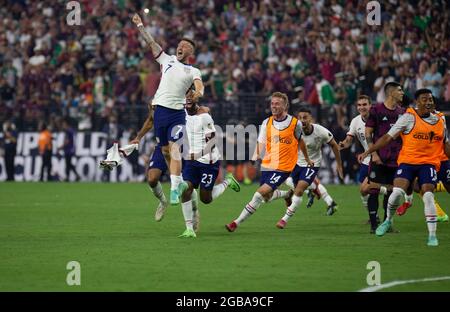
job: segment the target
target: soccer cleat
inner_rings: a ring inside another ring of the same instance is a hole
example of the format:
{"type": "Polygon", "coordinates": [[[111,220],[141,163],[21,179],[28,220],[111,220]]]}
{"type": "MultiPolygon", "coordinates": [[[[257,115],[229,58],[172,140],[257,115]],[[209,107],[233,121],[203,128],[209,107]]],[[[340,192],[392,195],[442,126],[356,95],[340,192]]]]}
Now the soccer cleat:
{"type": "Polygon", "coordinates": [[[327,209],[326,215],[329,216],[333,215],[338,209],[338,205],[333,201],[332,203],[327,209]]]}
{"type": "Polygon", "coordinates": [[[315,196],[313,192],[312,191],[308,191],[307,198],[308,196],[308,201],[306,207],[306,208],[310,208],[313,204],[314,200],[314,196],[315,196]]]}
{"type": "Polygon", "coordinates": [[[170,203],[171,205],[175,205],[179,204],[180,200],[179,199],[179,194],[177,190],[171,190],[170,193],[170,203]]]}
{"type": "Polygon", "coordinates": [[[229,224],[225,225],[226,229],[230,232],[234,232],[235,231],[237,227],[237,223],[234,221],[229,224]]]}
{"type": "Polygon", "coordinates": [[[200,214],[198,209],[194,211],[193,220],[193,228],[195,233],[198,233],[199,229],[200,221],[200,214]]]}
{"type": "Polygon", "coordinates": [[[294,191],[293,190],[289,190],[288,193],[288,197],[284,199],[285,201],[286,207],[289,207],[292,203],[292,197],[294,193],[294,191]]]}
{"type": "Polygon", "coordinates": [[[392,223],[392,222],[387,219],[381,224],[381,226],[380,224],[376,230],[376,235],[381,237],[382,236],[386,234],[391,227],[392,223]]]}
{"type": "Polygon", "coordinates": [[[100,168],[104,170],[110,171],[114,168],[118,166],[118,162],[116,161],[101,160],[99,165],[99,169],[100,168]]]}
{"type": "Polygon", "coordinates": [[[439,182],[436,186],[435,191],[438,192],[446,192],[446,190],[444,185],[440,180],[439,182]]]}
{"type": "Polygon", "coordinates": [[[445,216],[438,216],[437,219],[438,222],[449,222],[449,218],[447,214],[443,215],[445,216]]]}
{"type": "Polygon", "coordinates": [[[225,178],[228,182],[228,186],[233,190],[236,192],[239,192],[240,190],[240,186],[238,182],[234,177],[232,173],[228,173],[225,177],[225,178]]]}
{"type": "Polygon", "coordinates": [[[438,240],[435,236],[430,235],[428,238],[428,240],[427,245],[430,246],[434,247],[439,245],[438,240]]]}
{"type": "Polygon", "coordinates": [[[159,222],[160,221],[162,220],[164,216],[168,205],[167,206],[167,202],[160,202],[157,209],[155,213],[155,221],[159,222]]]}
{"type": "Polygon", "coordinates": [[[409,208],[413,205],[409,202],[404,202],[398,209],[397,207],[396,213],[397,215],[401,216],[405,214],[408,208],[409,208]]]}
{"type": "Polygon", "coordinates": [[[276,225],[276,227],[280,229],[284,229],[287,223],[285,220],[281,219],[276,225]]]}
{"type": "Polygon", "coordinates": [[[184,238],[196,238],[196,234],[194,230],[190,229],[186,229],[182,234],[177,237],[184,238]]]}

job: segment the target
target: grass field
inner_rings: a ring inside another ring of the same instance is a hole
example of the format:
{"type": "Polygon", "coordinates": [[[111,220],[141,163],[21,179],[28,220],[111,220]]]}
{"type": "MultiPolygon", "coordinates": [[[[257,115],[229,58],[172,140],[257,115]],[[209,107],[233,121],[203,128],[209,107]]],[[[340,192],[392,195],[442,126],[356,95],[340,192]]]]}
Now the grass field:
{"type": "MultiPolygon", "coordinates": [[[[172,206],[161,223],[153,221],[156,202],[145,184],[0,183],[0,291],[356,291],[366,287],[367,263],[373,260],[381,264],[381,283],[450,275],[450,223],[438,223],[439,248],[426,247],[427,234],[422,202],[416,196],[415,204],[406,215],[395,219],[396,226],[401,232],[380,238],[370,235],[368,225],[363,224],[368,216],[361,206],[357,186],[328,186],[329,192],[339,204],[339,211],[331,217],[325,216],[325,204],[322,200],[306,210],[304,202],[284,231],[274,226],[285,211],[284,201],[279,201],[263,206],[234,233],[228,233],[223,226],[237,216],[254,192],[256,185],[243,187],[239,195],[228,189],[223,196],[208,206],[201,204],[201,227],[197,239],[182,239],[177,237],[185,229],[180,206],[172,206]],[[67,263],[72,260],[78,261],[81,266],[81,286],[66,285],[67,263]]],[[[450,280],[435,282],[403,285],[385,291],[450,291],[450,280]]],[[[450,210],[450,195],[438,192],[437,197],[444,209],[450,210]]]]}

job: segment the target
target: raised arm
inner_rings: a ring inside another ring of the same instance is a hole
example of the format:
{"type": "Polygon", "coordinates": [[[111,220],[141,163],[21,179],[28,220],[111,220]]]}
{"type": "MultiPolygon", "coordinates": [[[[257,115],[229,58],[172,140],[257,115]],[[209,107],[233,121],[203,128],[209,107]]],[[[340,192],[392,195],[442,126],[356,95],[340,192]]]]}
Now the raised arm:
{"type": "Polygon", "coordinates": [[[389,144],[394,138],[390,135],[387,133],[381,137],[375,144],[372,143],[368,150],[363,153],[359,155],[358,159],[360,162],[366,157],[370,154],[389,144]]]}
{"type": "Polygon", "coordinates": [[[192,93],[192,100],[196,102],[198,102],[201,97],[203,97],[204,91],[204,86],[203,82],[199,79],[195,79],[194,81],[194,85],[195,89],[192,93]]]}
{"type": "Polygon", "coordinates": [[[162,48],[161,47],[154,39],[151,35],[151,34],[146,31],[141,19],[139,15],[136,12],[132,18],[133,23],[138,27],[138,29],[149,47],[151,50],[154,57],[156,57],[162,52],[162,48]]]}

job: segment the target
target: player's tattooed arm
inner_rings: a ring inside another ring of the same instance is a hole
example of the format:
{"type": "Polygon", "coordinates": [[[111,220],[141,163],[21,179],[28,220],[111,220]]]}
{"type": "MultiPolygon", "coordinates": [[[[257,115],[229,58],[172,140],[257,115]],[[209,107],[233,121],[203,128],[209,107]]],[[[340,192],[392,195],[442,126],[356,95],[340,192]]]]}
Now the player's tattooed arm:
{"type": "Polygon", "coordinates": [[[348,134],[344,140],[344,141],[339,142],[338,145],[339,150],[347,149],[348,148],[352,145],[353,141],[353,136],[349,135],[348,134]]]}
{"type": "MultiPolygon", "coordinates": [[[[366,126],[365,129],[365,134],[367,143],[369,148],[370,148],[374,145],[373,140],[373,135],[374,129],[366,126]]],[[[373,152],[371,156],[372,158],[372,162],[376,164],[382,164],[382,161],[380,157],[376,151],[374,152],[373,152]]],[[[369,155],[370,153],[366,154],[369,155]]],[[[360,157],[362,155],[361,153],[360,157]]],[[[360,158],[359,156],[358,159],[360,158]]]]}
{"type": "Polygon", "coordinates": [[[198,79],[194,80],[194,85],[195,89],[192,93],[191,97],[194,102],[198,102],[201,97],[203,96],[204,92],[204,85],[202,81],[198,79]]]}
{"type": "Polygon", "coordinates": [[[158,56],[162,51],[162,49],[160,45],[155,41],[151,34],[146,31],[141,19],[139,15],[137,13],[133,15],[132,19],[133,23],[137,26],[139,31],[143,37],[147,44],[151,50],[154,57],[158,56]]]}

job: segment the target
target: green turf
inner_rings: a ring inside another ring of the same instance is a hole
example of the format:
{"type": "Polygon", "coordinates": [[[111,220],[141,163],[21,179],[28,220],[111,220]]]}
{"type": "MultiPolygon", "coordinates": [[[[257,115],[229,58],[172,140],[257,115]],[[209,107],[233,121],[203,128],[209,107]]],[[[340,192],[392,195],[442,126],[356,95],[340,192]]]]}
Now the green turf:
{"type": "MultiPolygon", "coordinates": [[[[361,206],[357,186],[328,186],[329,191],[339,204],[339,211],[331,217],[325,216],[325,203],[317,201],[311,209],[305,209],[305,201],[285,230],[276,229],[275,224],[285,211],[284,202],[280,201],[263,206],[234,233],[228,233],[223,225],[237,217],[256,189],[256,185],[243,187],[239,195],[230,190],[209,206],[201,205],[201,228],[196,239],[183,239],[176,237],[185,230],[180,206],[172,206],[161,223],[153,221],[156,202],[145,184],[0,183],[0,291],[355,291],[366,287],[367,263],[374,260],[381,264],[381,283],[399,280],[406,280],[450,275],[450,227],[448,223],[438,225],[439,248],[426,247],[427,233],[422,204],[419,198],[415,197],[415,204],[405,216],[396,218],[395,225],[402,232],[379,238],[368,234],[367,215],[361,206]],[[73,259],[81,264],[81,286],[67,286],[66,281],[66,264],[73,259]]],[[[450,290],[450,281],[436,282],[398,286],[386,291],[450,290]]],[[[440,192],[437,197],[444,208],[450,209],[450,195],[440,192]]]]}

